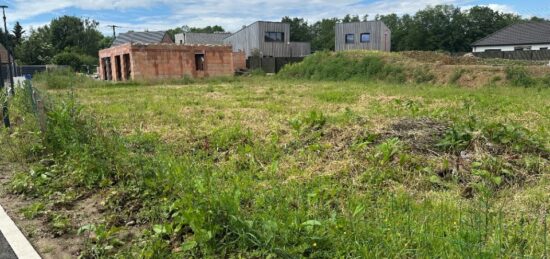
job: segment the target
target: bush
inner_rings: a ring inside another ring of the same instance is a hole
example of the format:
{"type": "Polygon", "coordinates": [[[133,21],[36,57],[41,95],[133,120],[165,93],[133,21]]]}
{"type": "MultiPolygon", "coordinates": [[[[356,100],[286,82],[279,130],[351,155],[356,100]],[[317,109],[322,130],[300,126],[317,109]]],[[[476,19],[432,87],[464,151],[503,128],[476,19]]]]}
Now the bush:
{"type": "Polygon", "coordinates": [[[461,79],[463,75],[466,71],[463,69],[458,69],[454,71],[450,78],[449,83],[452,84],[456,84],[461,79]]]}
{"type": "Polygon", "coordinates": [[[433,74],[426,68],[418,68],[414,70],[413,75],[414,80],[416,84],[428,83],[432,82],[436,78],[434,74],[433,74]]]}
{"type": "Polygon", "coordinates": [[[506,70],[506,77],[510,82],[513,86],[530,87],[535,85],[536,84],[536,80],[535,80],[528,74],[527,70],[523,67],[515,66],[511,66],[513,67],[507,67],[506,70]]]}
{"type": "Polygon", "coordinates": [[[83,72],[87,72],[85,66],[92,67],[97,65],[97,58],[72,52],[63,52],[54,56],[52,62],[57,65],[64,65],[69,66],[75,71],[83,72]]]}
{"type": "Polygon", "coordinates": [[[76,71],[81,68],[83,64],[79,56],[74,53],[64,52],[58,54],[54,56],[53,61],[54,64],[59,65],[66,65],[71,67],[72,69],[76,71]]]}

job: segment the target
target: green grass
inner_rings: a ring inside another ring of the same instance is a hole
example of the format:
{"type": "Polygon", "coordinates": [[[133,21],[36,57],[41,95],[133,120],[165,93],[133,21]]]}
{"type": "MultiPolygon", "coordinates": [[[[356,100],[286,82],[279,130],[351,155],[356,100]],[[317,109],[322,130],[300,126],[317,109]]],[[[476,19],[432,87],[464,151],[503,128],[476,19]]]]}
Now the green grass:
{"type": "MultiPolygon", "coordinates": [[[[47,132],[36,140],[34,116],[17,105],[24,102],[23,95],[12,103],[19,116],[26,119],[16,123],[17,135],[2,135],[3,146],[19,140],[17,148],[7,153],[32,165],[32,172],[17,173],[8,186],[12,192],[42,199],[44,207],[31,206],[26,211],[30,218],[46,212],[53,233],[61,235],[85,234],[89,241],[84,249],[84,257],[141,257],[152,258],[211,257],[311,257],[315,258],[430,257],[455,258],[548,257],[550,193],[549,162],[550,88],[491,87],[472,89],[444,86],[381,83],[312,81],[264,77],[249,77],[239,79],[192,82],[186,85],[112,86],[49,91],[51,103],[47,132]],[[66,214],[57,211],[59,206],[78,202],[80,195],[102,193],[105,214],[94,225],[71,226],[66,214]],[[116,233],[137,232],[137,238],[124,242],[119,240],[116,233]],[[53,159],[53,165],[37,162],[45,157],[53,159]],[[137,226],[126,226],[129,221],[137,222],[137,226]]],[[[423,82],[430,76],[420,70],[419,75],[423,82]]]]}

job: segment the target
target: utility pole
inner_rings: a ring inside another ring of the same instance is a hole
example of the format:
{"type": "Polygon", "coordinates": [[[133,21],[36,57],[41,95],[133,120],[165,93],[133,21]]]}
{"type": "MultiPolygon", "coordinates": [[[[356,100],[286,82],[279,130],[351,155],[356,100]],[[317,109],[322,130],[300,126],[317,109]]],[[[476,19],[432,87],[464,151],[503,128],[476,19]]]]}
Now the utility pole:
{"type": "Polygon", "coordinates": [[[116,39],[116,28],[120,28],[119,26],[115,25],[107,25],[107,27],[111,27],[113,31],[113,40],[116,39]]]}
{"type": "Polygon", "coordinates": [[[11,86],[10,90],[10,94],[13,96],[15,93],[14,88],[13,69],[12,65],[14,61],[12,61],[12,55],[14,60],[15,59],[9,43],[9,36],[8,38],[9,32],[7,26],[5,10],[5,9],[9,7],[5,5],[1,5],[0,8],[2,8],[3,12],[4,28],[4,37],[8,54],[8,61],[10,86],[11,86]]]}

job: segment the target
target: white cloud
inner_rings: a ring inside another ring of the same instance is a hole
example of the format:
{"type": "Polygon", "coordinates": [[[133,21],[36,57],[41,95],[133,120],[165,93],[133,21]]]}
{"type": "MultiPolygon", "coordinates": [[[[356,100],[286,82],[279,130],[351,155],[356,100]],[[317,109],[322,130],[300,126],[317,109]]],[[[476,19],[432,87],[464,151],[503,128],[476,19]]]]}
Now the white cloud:
{"type": "MultiPolygon", "coordinates": [[[[73,8],[86,12],[85,16],[100,21],[102,25],[115,24],[122,26],[121,31],[134,30],[163,30],[183,25],[196,26],[202,26],[218,24],[229,30],[234,31],[257,20],[278,20],[284,15],[303,17],[312,22],[328,17],[341,17],[348,13],[361,15],[368,14],[372,17],[377,14],[395,13],[399,14],[412,13],[429,5],[452,4],[459,6],[471,5],[474,0],[372,0],[368,2],[363,0],[265,0],[107,0],[12,0],[7,3],[15,8],[11,10],[10,21],[20,20],[24,22],[39,23],[35,18],[40,15],[46,15],[49,21],[51,14],[73,8]],[[150,16],[133,17],[128,11],[141,9],[145,12],[160,7],[168,12],[168,16],[160,16],[152,11],[150,16]],[[103,15],[103,10],[114,10],[128,16],[123,19],[108,18],[103,15]]],[[[490,4],[489,7],[501,11],[514,11],[509,6],[498,4],[490,4]]],[[[102,27],[102,31],[109,33],[107,27],[102,27]]]]}

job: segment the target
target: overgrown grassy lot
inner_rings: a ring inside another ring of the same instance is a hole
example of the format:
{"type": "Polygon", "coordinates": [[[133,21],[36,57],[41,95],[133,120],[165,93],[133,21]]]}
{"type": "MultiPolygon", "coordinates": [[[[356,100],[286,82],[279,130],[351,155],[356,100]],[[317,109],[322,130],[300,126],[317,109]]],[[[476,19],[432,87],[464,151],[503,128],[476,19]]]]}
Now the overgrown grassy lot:
{"type": "Polygon", "coordinates": [[[2,144],[11,146],[8,159],[29,165],[30,169],[16,174],[8,186],[12,192],[34,198],[36,202],[25,211],[25,216],[43,219],[57,235],[84,237],[82,257],[141,257],[154,258],[209,257],[356,258],[401,257],[478,258],[529,257],[540,258],[549,255],[550,237],[548,213],[550,206],[550,88],[536,87],[488,86],[476,89],[426,84],[385,83],[379,80],[327,81],[254,76],[249,78],[209,80],[176,85],[114,85],[49,91],[47,131],[41,136],[32,112],[23,104],[29,101],[22,93],[12,103],[15,133],[2,135],[2,144]],[[102,207],[85,224],[71,216],[75,203],[97,199],[102,207]]]}

